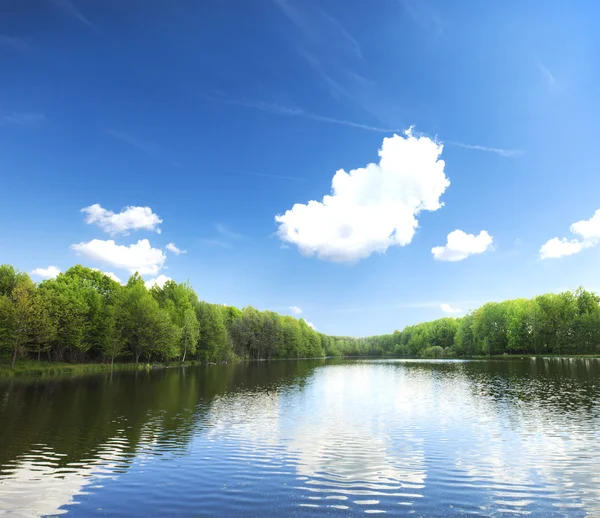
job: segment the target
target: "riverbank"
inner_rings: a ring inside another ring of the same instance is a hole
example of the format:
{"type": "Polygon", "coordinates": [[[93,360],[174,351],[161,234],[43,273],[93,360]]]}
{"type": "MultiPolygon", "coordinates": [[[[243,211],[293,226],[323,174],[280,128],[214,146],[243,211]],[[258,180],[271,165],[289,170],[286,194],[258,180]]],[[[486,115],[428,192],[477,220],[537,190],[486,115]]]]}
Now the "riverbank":
{"type": "MultiPolygon", "coordinates": [[[[99,363],[81,364],[38,361],[21,361],[16,363],[14,369],[11,369],[9,364],[0,364],[0,378],[23,376],[37,376],[41,377],[63,375],[77,375],[82,374],[129,370],[133,371],[138,370],[146,370],[178,367],[182,366],[181,362],[145,363],[116,363],[112,365],[108,363],[99,363]]],[[[195,365],[199,362],[192,361],[188,361],[183,364],[185,366],[195,365]]]]}
{"type": "Polygon", "coordinates": [[[524,353],[526,354],[483,355],[473,356],[468,359],[482,360],[486,360],[490,359],[495,360],[527,359],[531,358],[538,359],[551,358],[570,359],[593,358],[600,358],[600,354],[563,354],[565,355],[557,354],[536,354],[524,353]]]}

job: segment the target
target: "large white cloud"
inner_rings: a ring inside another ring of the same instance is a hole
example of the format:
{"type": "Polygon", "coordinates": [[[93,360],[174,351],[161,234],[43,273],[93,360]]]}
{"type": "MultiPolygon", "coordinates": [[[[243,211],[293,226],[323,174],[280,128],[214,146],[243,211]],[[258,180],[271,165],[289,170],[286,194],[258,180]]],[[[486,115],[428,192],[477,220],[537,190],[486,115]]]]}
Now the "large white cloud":
{"type": "Polygon", "coordinates": [[[489,235],[487,231],[483,230],[477,235],[472,234],[468,234],[461,230],[457,229],[447,235],[447,244],[444,246],[439,246],[432,248],[432,254],[436,260],[447,261],[459,261],[465,259],[471,255],[483,253],[491,248],[493,240],[492,236],[489,235]]]}
{"type": "Polygon", "coordinates": [[[442,145],[426,137],[414,136],[409,129],[404,136],[396,135],[384,139],[379,153],[380,161],[349,172],[339,169],[332,179],[332,194],[324,196],[322,201],[310,201],[306,204],[296,204],[282,215],[276,215],[275,220],[279,225],[277,233],[281,240],[297,245],[302,254],[336,262],[354,262],[367,257],[376,252],[384,253],[390,246],[403,246],[410,243],[418,225],[417,217],[422,210],[434,211],[443,206],[439,199],[450,183],[444,172],[445,163],[439,157],[443,149],[442,145]]]}
{"type": "Polygon", "coordinates": [[[600,210],[599,208],[589,220],[583,220],[573,223],[570,227],[570,231],[574,234],[578,234],[582,238],[569,240],[565,238],[560,239],[556,237],[549,240],[542,246],[539,251],[541,259],[558,258],[565,256],[573,255],[582,251],[583,249],[595,246],[600,242],[600,210]]]}
{"type": "Polygon", "coordinates": [[[147,289],[151,289],[155,285],[159,287],[159,288],[163,288],[165,283],[171,280],[173,280],[172,279],[162,274],[157,277],[149,280],[145,282],[145,285],[147,289]]]}
{"type": "Polygon", "coordinates": [[[128,246],[121,245],[117,245],[114,240],[101,240],[95,239],[87,242],[71,245],[71,248],[78,253],[95,260],[120,268],[127,270],[131,273],[139,272],[142,275],[156,275],[163,266],[166,259],[165,253],[160,249],[151,247],[150,242],[146,239],[140,240],[136,243],[128,246]]]}
{"type": "Polygon", "coordinates": [[[31,275],[43,278],[44,279],[49,279],[54,278],[61,273],[61,270],[55,266],[51,265],[46,268],[37,268],[32,271],[31,275]]]}
{"type": "Polygon", "coordinates": [[[126,234],[132,230],[147,230],[161,232],[158,226],[163,221],[159,216],[154,213],[150,207],[128,206],[118,213],[105,209],[99,204],[94,204],[80,210],[86,214],[85,222],[89,224],[96,224],[103,230],[111,235],[126,234]]]}

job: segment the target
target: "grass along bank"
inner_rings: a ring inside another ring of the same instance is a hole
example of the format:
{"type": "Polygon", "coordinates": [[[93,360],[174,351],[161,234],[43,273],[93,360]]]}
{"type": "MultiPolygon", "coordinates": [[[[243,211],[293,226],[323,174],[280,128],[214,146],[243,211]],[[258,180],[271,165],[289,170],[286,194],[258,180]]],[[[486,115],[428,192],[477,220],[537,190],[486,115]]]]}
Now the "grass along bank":
{"type": "MultiPolygon", "coordinates": [[[[89,363],[83,364],[25,360],[16,362],[13,370],[9,363],[0,364],[0,378],[24,376],[36,376],[45,377],[49,376],[72,375],[118,371],[133,371],[138,370],[142,371],[160,368],[182,367],[182,362],[143,363],[116,363],[112,365],[109,363],[89,363]]],[[[199,364],[198,362],[192,361],[188,361],[183,364],[186,366],[199,364]]]]}

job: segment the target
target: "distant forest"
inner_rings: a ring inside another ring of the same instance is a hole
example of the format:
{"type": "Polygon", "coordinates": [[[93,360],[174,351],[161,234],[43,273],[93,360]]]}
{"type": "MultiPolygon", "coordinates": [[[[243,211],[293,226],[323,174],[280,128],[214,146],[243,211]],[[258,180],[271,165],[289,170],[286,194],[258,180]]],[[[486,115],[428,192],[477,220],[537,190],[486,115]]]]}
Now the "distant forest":
{"type": "Polygon", "coordinates": [[[600,297],[581,288],[575,291],[487,304],[461,318],[446,318],[407,327],[391,334],[362,338],[329,336],[312,329],[304,320],[247,307],[243,309],[201,301],[190,285],[172,281],[147,289],[143,280],[138,274],[131,276],[126,285],[121,285],[99,271],[78,265],[52,279],[36,284],[28,276],[8,264],[0,267],[0,363],[13,363],[22,358],[62,362],[142,362],[195,360],[210,363],[238,359],[257,359],[310,358],[328,356],[384,356],[438,358],[521,353],[586,354],[600,353],[600,297]]]}

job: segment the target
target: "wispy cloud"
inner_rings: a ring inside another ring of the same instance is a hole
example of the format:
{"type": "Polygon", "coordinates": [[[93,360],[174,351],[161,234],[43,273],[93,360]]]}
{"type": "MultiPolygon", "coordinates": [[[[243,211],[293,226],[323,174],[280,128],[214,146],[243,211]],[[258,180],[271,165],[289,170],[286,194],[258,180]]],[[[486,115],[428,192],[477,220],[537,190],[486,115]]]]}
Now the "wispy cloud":
{"type": "Polygon", "coordinates": [[[86,17],[83,14],[72,1],[68,0],[50,0],[51,3],[68,15],[77,20],[81,23],[86,25],[92,28],[95,28],[94,24],[86,17]]]}
{"type": "Polygon", "coordinates": [[[168,156],[166,152],[156,143],[152,141],[146,140],[136,135],[122,131],[113,129],[109,129],[104,132],[110,136],[126,145],[130,146],[139,150],[150,156],[162,159],[169,162],[174,166],[179,167],[179,163],[168,156]]]}
{"type": "Polygon", "coordinates": [[[44,122],[46,118],[44,114],[40,113],[33,113],[15,112],[4,114],[0,115],[0,125],[5,126],[13,125],[15,126],[28,127],[37,126],[44,122]]]}
{"type": "Polygon", "coordinates": [[[360,44],[341,23],[341,22],[320,8],[309,9],[309,4],[284,0],[273,0],[273,2],[280,10],[283,15],[299,30],[301,34],[308,42],[314,46],[321,46],[326,47],[330,50],[337,43],[342,51],[356,58],[362,59],[363,56],[360,44]]]}
{"type": "Polygon", "coordinates": [[[478,151],[494,153],[504,157],[518,157],[523,155],[524,151],[517,149],[511,149],[497,148],[478,145],[467,144],[459,142],[453,141],[444,141],[445,144],[478,151]]]}
{"type": "Polygon", "coordinates": [[[341,36],[341,39],[345,44],[348,51],[358,58],[363,59],[363,56],[360,44],[344,27],[339,21],[321,9],[318,10],[323,19],[328,21],[330,25],[334,28],[338,36],[341,36]]]}
{"type": "Polygon", "coordinates": [[[339,100],[341,96],[351,100],[355,97],[351,91],[339,81],[335,79],[327,72],[319,59],[314,54],[303,48],[299,47],[298,46],[297,51],[300,56],[304,58],[311,68],[321,79],[327,86],[331,95],[337,100],[339,100]]]}
{"type": "Polygon", "coordinates": [[[109,129],[104,133],[122,142],[146,153],[150,155],[156,155],[159,151],[158,146],[153,142],[145,140],[135,135],[117,130],[109,129]]]}
{"type": "Polygon", "coordinates": [[[556,81],[556,80],[554,76],[545,64],[538,59],[537,58],[536,63],[537,67],[548,83],[551,86],[555,85],[556,81]]]}
{"type": "Polygon", "coordinates": [[[230,244],[220,240],[216,239],[212,239],[202,238],[200,241],[206,244],[223,248],[224,248],[230,249],[234,247],[230,244]]]}
{"type": "Polygon", "coordinates": [[[320,85],[337,101],[345,101],[361,109],[378,120],[382,120],[380,115],[385,114],[384,120],[389,120],[389,106],[381,107],[381,97],[373,92],[374,83],[361,75],[359,71],[364,69],[363,51],[359,41],[342,22],[324,9],[310,2],[287,0],[273,0],[274,4],[288,22],[285,36],[290,46],[307,65],[317,78],[320,85]]]}
{"type": "Polygon", "coordinates": [[[21,38],[16,37],[3,34],[0,34],[0,47],[4,47],[13,49],[19,51],[24,51],[28,49],[30,45],[27,41],[21,38]]]}
{"type": "Polygon", "coordinates": [[[220,235],[225,238],[233,240],[238,240],[247,238],[244,235],[229,229],[223,224],[215,224],[215,228],[220,235]]]}
{"type": "Polygon", "coordinates": [[[425,31],[434,35],[435,40],[439,38],[443,35],[444,27],[443,21],[429,5],[426,0],[398,0],[399,3],[411,19],[425,31]]]}
{"type": "Polygon", "coordinates": [[[183,250],[178,247],[172,242],[171,242],[166,245],[166,249],[173,253],[177,255],[185,254],[188,252],[185,250],[183,250]]]}
{"type": "Polygon", "coordinates": [[[331,117],[308,112],[300,108],[293,107],[260,101],[240,99],[230,99],[207,97],[208,100],[255,109],[277,115],[304,118],[322,122],[356,128],[368,131],[382,133],[386,133],[403,132],[401,129],[384,128],[331,117]]]}
{"type": "Polygon", "coordinates": [[[297,177],[281,175],[264,173],[242,170],[233,171],[243,175],[250,176],[264,177],[269,178],[280,179],[298,181],[306,181],[306,178],[297,177]]]}
{"type": "Polygon", "coordinates": [[[246,239],[246,236],[240,233],[233,231],[223,224],[218,223],[218,224],[213,225],[218,236],[200,239],[201,242],[209,245],[229,249],[233,249],[235,243],[246,239]]]}

